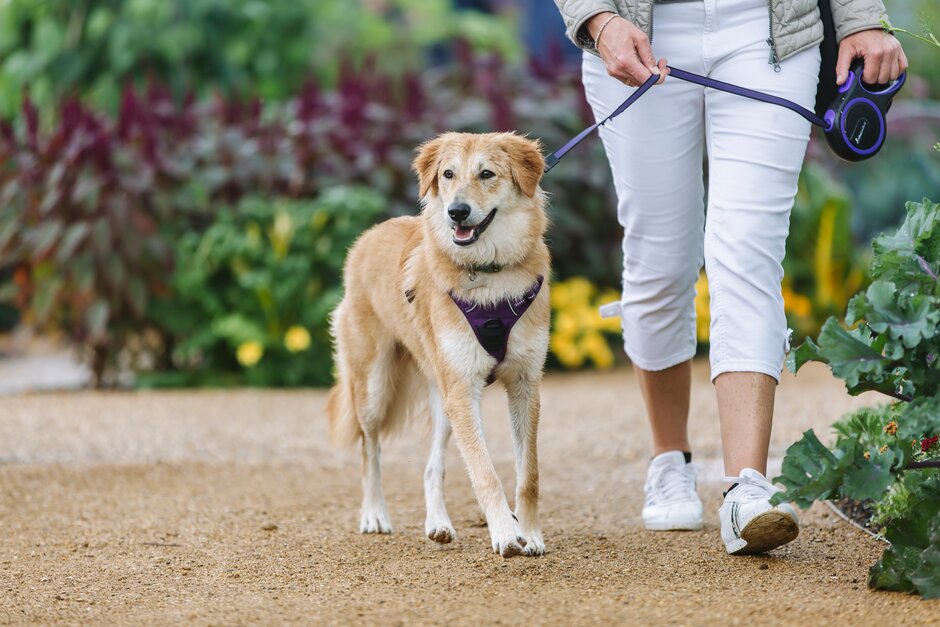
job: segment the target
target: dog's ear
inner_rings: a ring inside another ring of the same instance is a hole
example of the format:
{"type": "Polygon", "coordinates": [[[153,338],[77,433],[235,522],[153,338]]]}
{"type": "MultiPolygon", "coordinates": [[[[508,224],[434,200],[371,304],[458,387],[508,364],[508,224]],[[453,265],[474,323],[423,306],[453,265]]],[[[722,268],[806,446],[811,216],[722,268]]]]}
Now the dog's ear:
{"type": "Polygon", "coordinates": [[[436,194],[438,190],[437,173],[439,165],[440,155],[444,142],[445,137],[441,135],[422,144],[417,150],[417,155],[413,162],[412,167],[418,176],[419,182],[419,198],[425,198],[431,190],[436,194]]]}
{"type": "Polygon", "coordinates": [[[514,134],[508,134],[505,139],[504,148],[510,158],[510,166],[513,179],[522,192],[529,197],[533,197],[544,172],[545,161],[541,151],[541,146],[539,142],[514,134]]]}

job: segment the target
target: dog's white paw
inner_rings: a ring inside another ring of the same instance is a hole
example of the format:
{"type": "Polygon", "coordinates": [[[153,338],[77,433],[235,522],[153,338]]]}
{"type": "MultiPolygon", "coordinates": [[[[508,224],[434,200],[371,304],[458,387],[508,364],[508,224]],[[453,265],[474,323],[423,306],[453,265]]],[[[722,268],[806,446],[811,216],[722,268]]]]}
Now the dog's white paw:
{"type": "Polygon", "coordinates": [[[457,536],[456,532],[449,521],[440,521],[436,522],[426,521],[426,534],[429,539],[441,544],[447,544],[453,542],[457,536]]]}
{"type": "Polygon", "coordinates": [[[543,555],[545,552],[545,545],[541,530],[535,530],[524,534],[525,544],[524,551],[524,555],[529,556],[534,556],[543,555]]]}
{"type": "Polygon", "coordinates": [[[523,554],[526,544],[526,539],[522,534],[519,525],[514,519],[510,519],[508,522],[495,525],[489,525],[491,536],[491,542],[493,551],[505,558],[523,554]]]}
{"type": "Polygon", "coordinates": [[[368,508],[364,507],[361,512],[360,527],[360,533],[377,533],[388,534],[392,532],[392,527],[389,514],[385,507],[372,507],[368,508]]]}

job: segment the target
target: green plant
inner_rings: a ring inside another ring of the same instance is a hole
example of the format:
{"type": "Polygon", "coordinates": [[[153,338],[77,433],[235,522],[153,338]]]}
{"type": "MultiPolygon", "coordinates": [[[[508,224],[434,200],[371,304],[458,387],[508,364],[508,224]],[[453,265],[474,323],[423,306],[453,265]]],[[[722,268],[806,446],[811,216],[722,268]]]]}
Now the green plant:
{"type": "Polygon", "coordinates": [[[844,326],[833,317],[826,321],[816,341],[808,339],[788,355],[787,366],[794,373],[809,360],[827,363],[835,375],[843,379],[850,395],[872,390],[898,399],[890,406],[858,412],[837,424],[837,440],[830,450],[810,431],[788,449],[779,481],[787,488],[776,500],[791,500],[806,508],[815,500],[843,498],[882,501],[876,507],[891,546],[871,571],[870,586],[916,592],[928,598],[940,598],[940,448],[937,444],[940,427],[940,205],[925,199],[922,203],[908,203],[906,219],[896,233],[877,237],[873,244],[872,282],[867,290],[854,296],[848,304],[844,326]]]}
{"type": "Polygon", "coordinates": [[[356,236],[371,224],[383,209],[383,199],[372,190],[342,187],[329,189],[312,201],[248,198],[221,210],[205,232],[183,234],[176,246],[176,267],[167,296],[152,300],[150,315],[171,353],[168,368],[138,375],[142,386],[217,385],[244,384],[270,386],[327,385],[333,380],[328,316],[342,295],[341,273],[346,251],[356,236]]]}
{"type": "Polygon", "coordinates": [[[471,12],[454,12],[448,0],[391,0],[381,3],[339,0],[8,0],[0,3],[0,116],[16,115],[25,88],[42,113],[51,115],[62,98],[78,96],[98,109],[115,110],[125,83],[153,79],[169,85],[174,96],[219,90],[229,94],[252,94],[273,102],[286,100],[310,79],[331,86],[338,80],[342,63],[358,65],[373,54],[385,74],[400,74],[419,65],[426,48],[461,35],[480,49],[493,49],[518,57],[520,52],[510,20],[471,12]]]}

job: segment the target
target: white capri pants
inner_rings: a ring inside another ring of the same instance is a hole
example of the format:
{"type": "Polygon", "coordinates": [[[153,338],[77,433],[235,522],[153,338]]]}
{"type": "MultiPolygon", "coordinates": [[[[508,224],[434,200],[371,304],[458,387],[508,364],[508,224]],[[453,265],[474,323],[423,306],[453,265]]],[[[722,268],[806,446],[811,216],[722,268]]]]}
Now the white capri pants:
{"type": "MultiPolygon", "coordinates": [[[[789,218],[812,125],[791,110],[667,77],[666,81],[648,91],[632,107],[599,130],[613,174],[618,200],[618,219],[623,228],[623,290],[620,305],[625,351],[633,363],[644,370],[662,370],[690,359],[696,351],[695,284],[703,262],[709,282],[711,379],[730,371],[761,372],[778,381],[789,339],[780,284],[789,218]],[[707,220],[703,176],[703,147],[708,155],[707,220]]],[[[769,15],[766,0],[703,0],[655,5],[652,47],[657,58],[666,58],[670,65],[793,100],[811,110],[814,104],[820,58],[817,46],[800,52],[782,62],[778,73],[769,62],[769,15]]],[[[586,95],[597,120],[606,116],[634,90],[609,76],[601,59],[585,52],[582,69],[586,95]]]]}

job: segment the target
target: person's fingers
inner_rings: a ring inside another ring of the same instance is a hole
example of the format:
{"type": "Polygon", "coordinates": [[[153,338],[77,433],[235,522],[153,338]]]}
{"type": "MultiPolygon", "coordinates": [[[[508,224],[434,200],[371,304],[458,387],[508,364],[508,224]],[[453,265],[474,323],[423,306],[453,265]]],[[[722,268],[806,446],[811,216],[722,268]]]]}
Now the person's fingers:
{"type": "Polygon", "coordinates": [[[655,56],[653,53],[649,39],[642,33],[636,36],[635,43],[638,57],[643,61],[650,73],[655,73],[657,69],[657,64],[655,56]]]}
{"type": "Polygon", "coordinates": [[[841,86],[847,80],[849,68],[854,58],[856,52],[853,46],[849,45],[843,45],[839,47],[836,69],[836,83],[841,86]]]}
{"type": "Polygon", "coordinates": [[[892,73],[895,72],[897,61],[897,51],[889,49],[884,53],[878,76],[877,84],[886,84],[892,80],[892,73]]]}
{"type": "Polygon", "coordinates": [[[632,54],[628,52],[620,59],[621,65],[621,71],[629,77],[632,81],[634,86],[642,84],[652,73],[641,61],[634,50],[632,54]]]}
{"type": "Polygon", "coordinates": [[[902,48],[900,52],[899,59],[899,66],[901,71],[904,72],[907,70],[909,66],[907,57],[902,48]]]}
{"type": "Polygon", "coordinates": [[[662,84],[669,73],[669,71],[667,59],[661,58],[658,63],[658,69],[660,77],[656,84],[662,84]]]}
{"type": "Polygon", "coordinates": [[[878,84],[884,58],[884,52],[880,49],[866,51],[864,55],[864,63],[863,80],[866,84],[873,85],[878,84]]]}

